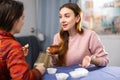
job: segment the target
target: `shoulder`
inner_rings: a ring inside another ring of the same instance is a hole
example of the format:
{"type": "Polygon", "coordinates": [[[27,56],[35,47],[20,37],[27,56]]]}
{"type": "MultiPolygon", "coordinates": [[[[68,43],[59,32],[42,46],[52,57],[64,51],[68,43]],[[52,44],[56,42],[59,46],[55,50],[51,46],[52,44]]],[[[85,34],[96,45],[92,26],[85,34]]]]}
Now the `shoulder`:
{"type": "Polygon", "coordinates": [[[88,34],[93,35],[91,34],[96,34],[96,32],[92,30],[88,29],[84,29],[84,34],[88,34]]]}
{"type": "Polygon", "coordinates": [[[12,55],[18,54],[20,50],[21,52],[22,48],[22,47],[20,43],[13,39],[8,39],[3,41],[5,42],[3,44],[5,45],[1,48],[4,50],[5,48],[6,52],[4,52],[5,57],[8,57],[6,56],[10,57],[12,55]]]}
{"type": "Polygon", "coordinates": [[[94,31],[89,29],[83,29],[84,31],[83,36],[93,36],[98,34],[94,31]]]}
{"type": "Polygon", "coordinates": [[[100,37],[99,36],[95,31],[86,29],[85,31],[84,29],[84,35],[85,33],[86,37],[90,38],[88,39],[94,42],[95,41],[100,41],[100,37]]]}
{"type": "Polygon", "coordinates": [[[59,44],[60,40],[60,34],[58,33],[57,32],[54,36],[53,40],[53,44],[59,44]]]}
{"type": "Polygon", "coordinates": [[[55,38],[60,38],[60,33],[59,32],[55,34],[54,37],[55,38]]]}
{"type": "Polygon", "coordinates": [[[96,32],[92,30],[88,29],[82,29],[84,30],[83,34],[79,35],[81,36],[81,38],[88,40],[92,39],[96,39],[99,38],[96,32]]]}
{"type": "Polygon", "coordinates": [[[8,44],[9,48],[13,48],[13,49],[17,48],[21,48],[22,46],[17,40],[13,39],[9,39],[8,41],[7,39],[7,46],[8,44]]]}
{"type": "Polygon", "coordinates": [[[59,32],[54,35],[55,36],[60,36],[60,33],[59,32]]]}

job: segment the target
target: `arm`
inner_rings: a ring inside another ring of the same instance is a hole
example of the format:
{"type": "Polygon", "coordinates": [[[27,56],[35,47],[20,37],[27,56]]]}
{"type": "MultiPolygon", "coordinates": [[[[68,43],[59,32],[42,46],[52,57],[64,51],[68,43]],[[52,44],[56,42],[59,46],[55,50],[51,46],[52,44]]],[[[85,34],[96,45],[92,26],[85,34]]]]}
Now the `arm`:
{"type": "Polygon", "coordinates": [[[35,68],[31,70],[30,71],[29,66],[26,62],[24,56],[22,48],[23,47],[18,44],[18,43],[14,43],[16,44],[11,45],[8,56],[7,63],[8,69],[9,67],[10,74],[12,78],[12,80],[37,80],[41,78],[42,77],[42,73],[36,68],[35,68]]]}
{"type": "Polygon", "coordinates": [[[95,32],[92,32],[91,35],[89,44],[89,48],[92,55],[91,58],[91,63],[96,65],[97,66],[106,66],[108,63],[108,53],[105,51],[103,46],[99,38],[95,32]]]}

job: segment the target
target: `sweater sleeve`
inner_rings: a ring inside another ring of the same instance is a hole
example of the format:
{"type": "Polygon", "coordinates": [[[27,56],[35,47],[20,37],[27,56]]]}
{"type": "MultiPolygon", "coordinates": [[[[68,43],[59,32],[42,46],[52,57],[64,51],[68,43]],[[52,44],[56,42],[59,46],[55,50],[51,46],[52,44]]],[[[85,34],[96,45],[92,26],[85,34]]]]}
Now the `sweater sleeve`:
{"type": "Polygon", "coordinates": [[[14,44],[12,44],[10,48],[8,49],[10,49],[9,52],[8,56],[7,57],[7,65],[10,72],[10,73],[12,80],[39,80],[42,76],[40,72],[36,69],[35,68],[31,70],[30,70],[29,66],[25,60],[23,52],[22,47],[20,44],[16,43],[14,44]]]}
{"type": "Polygon", "coordinates": [[[108,63],[108,54],[105,50],[103,45],[102,44],[100,39],[97,34],[93,31],[92,31],[90,39],[89,49],[90,49],[92,55],[96,55],[94,56],[101,58],[101,60],[99,66],[106,66],[108,63]]]}

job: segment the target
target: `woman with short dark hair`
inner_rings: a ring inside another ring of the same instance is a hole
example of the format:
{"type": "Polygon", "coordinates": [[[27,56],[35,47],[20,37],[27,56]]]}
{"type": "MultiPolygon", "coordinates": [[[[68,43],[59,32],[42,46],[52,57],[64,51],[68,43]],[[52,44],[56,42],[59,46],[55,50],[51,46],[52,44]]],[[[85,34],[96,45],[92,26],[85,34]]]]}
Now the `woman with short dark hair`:
{"type": "Polygon", "coordinates": [[[25,58],[24,54],[29,51],[24,51],[20,43],[16,41],[15,37],[13,35],[20,32],[22,27],[24,23],[24,7],[22,2],[14,0],[0,0],[0,80],[10,80],[8,79],[17,80],[39,80],[42,76],[45,71],[45,67],[42,65],[37,65],[34,69],[30,70],[29,66],[25,60],[25,58]]]}

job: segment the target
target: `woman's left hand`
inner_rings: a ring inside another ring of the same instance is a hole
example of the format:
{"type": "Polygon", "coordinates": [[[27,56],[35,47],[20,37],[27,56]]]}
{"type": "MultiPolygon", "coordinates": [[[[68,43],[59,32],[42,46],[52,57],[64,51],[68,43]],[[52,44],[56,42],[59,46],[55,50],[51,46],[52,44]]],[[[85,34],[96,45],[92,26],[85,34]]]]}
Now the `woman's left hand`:
{"type": "Polygon", "coordinates": [[[82,64],[80,66],[84,67],[88,67],[90,65],[91,61],[91,57],[89,56],[85,56],[83,59],[82,64]]]}

